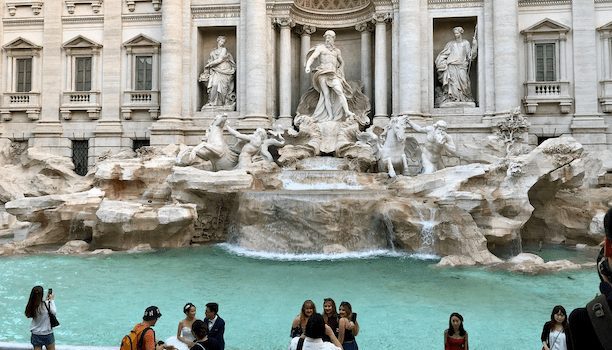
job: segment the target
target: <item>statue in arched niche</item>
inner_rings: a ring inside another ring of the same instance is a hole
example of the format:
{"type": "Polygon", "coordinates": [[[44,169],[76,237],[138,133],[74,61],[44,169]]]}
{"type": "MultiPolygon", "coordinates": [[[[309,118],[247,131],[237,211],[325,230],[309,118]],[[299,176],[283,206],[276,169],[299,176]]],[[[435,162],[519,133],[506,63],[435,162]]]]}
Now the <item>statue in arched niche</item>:
{"type": "Polygon", "coordinates": [[[231,54],[225,46],[226,40],[226,36],[217,36],[217,48],[211,51],[203,72],[200,75],[198,81],[206,83],[208,100],[202,108],[204,110],[208,109],[225,110],[235,110],[236,101],[235,88],[235,80],[236,64],[231,54]]]}

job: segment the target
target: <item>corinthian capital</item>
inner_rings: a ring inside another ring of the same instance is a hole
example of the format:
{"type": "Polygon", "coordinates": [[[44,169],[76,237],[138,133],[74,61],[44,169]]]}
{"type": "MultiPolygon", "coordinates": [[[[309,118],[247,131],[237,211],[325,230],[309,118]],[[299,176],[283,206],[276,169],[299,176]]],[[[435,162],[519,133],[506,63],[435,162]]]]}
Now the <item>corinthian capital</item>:
{"type": "Polygon", "coordinates": [[[362,22],[364,23],[357,24],[355,27],[356,30],[360,32],[368,31],[372,31],[372,26],[370,22],[362,22]]]}
{"type": "Polygon", "coordinates": [[[316,27],[308,25],[304,25],[300,26],[297,26],[295,30],[296,33],[301,36],[309,36],[313,34],[316,30],[316,27]]]}
{"type": "Polygon", "coordinates": [[[372,22],[377,23],[381,23],[389,21],[392,19],[392,14],[388,12],[383,12],[379,13],[375,13],[372,18],[372,22]]]}
{"type": "Polygon", "coordinates": [[[273,19],[273,23],[281,27],[290,27],[290,28],[295,26],[295,22],[289,17],[277,17],[273,19]]]}

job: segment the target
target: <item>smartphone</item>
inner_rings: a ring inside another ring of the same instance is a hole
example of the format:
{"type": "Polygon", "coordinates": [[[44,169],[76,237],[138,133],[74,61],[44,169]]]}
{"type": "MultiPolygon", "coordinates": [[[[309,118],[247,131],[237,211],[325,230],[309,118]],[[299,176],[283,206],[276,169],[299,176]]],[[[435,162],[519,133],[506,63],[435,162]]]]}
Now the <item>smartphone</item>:
{"type": "Polygon", "coordinates": [[[612,240],[607,238],[606,237],[604,244],[604,256],[607,257],[612,257],[612,240]]]}
{"type": "Polygon", "coordinates": [[[49,295],[53,294],[53,290],[54,289],[50,288],[48,290],[48,295],[49,295]]]}
{"type": "Polygon", "coordinates": [[[357,313],[354,313],[354,311],[351,315],[351,320],[352,322],[356,322],[357,317],[357,313]]]}

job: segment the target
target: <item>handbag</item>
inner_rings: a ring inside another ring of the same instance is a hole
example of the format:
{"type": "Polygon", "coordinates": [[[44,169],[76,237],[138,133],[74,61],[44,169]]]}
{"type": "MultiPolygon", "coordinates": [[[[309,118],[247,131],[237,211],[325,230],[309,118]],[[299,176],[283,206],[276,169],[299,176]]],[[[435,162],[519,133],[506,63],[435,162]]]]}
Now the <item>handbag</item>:
{"type": "Polygon", "coordinates": [[[51,313],[49,307],[49,306],[47,303],[43,302],[45,305],[46,309],[47,309],[50,321],[51,327],[54,328],[60,325],[60,324],[55,314],[51,313]]]}

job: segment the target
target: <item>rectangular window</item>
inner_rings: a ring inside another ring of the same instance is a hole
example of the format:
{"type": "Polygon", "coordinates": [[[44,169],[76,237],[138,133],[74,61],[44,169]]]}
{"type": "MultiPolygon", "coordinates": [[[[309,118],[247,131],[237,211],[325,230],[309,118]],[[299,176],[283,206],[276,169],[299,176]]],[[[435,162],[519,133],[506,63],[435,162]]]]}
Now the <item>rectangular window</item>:
{"type": "Polygon", "coordinates": [[[146,147],[150,146],[150,140],[148,139],[133,139],[133,143],[132,148],[134,152],[142,147],[146,147]]]}
{"type": "Polygon", "coordinates": [[[555,53],[556,49],[554,43],[542,43],[540,44],[535,44],[536,64],[536,81],[556,81],[556,60],[555,53]]]}
{"type": "Polygon", "coordinates": [[[86,175],[88,171],[88,140],[72,140],[72,159],[75,169],[75,173],[82,176],[86,175]]]}
{"type": "Polygon", "coordinates": [[[92,73],[91,69],[92,65],[92,57],[76,57],[75,62],[76,67],[75,76],[75,91],[91,91],[91,79],[92,73]]]}
{"type": "Polygon", "coordinates": [[[135,86],[136,90],[152,90],[152,56],[136,56],[136,79],[135,86]]]}
{"type": "Polygon", "coordinates": [[[17,77],[16,86],[16,92],[31,92],[32,68],[32,58],[22,58],[16,60],[17,72],[16,79],[17,77]]]}

